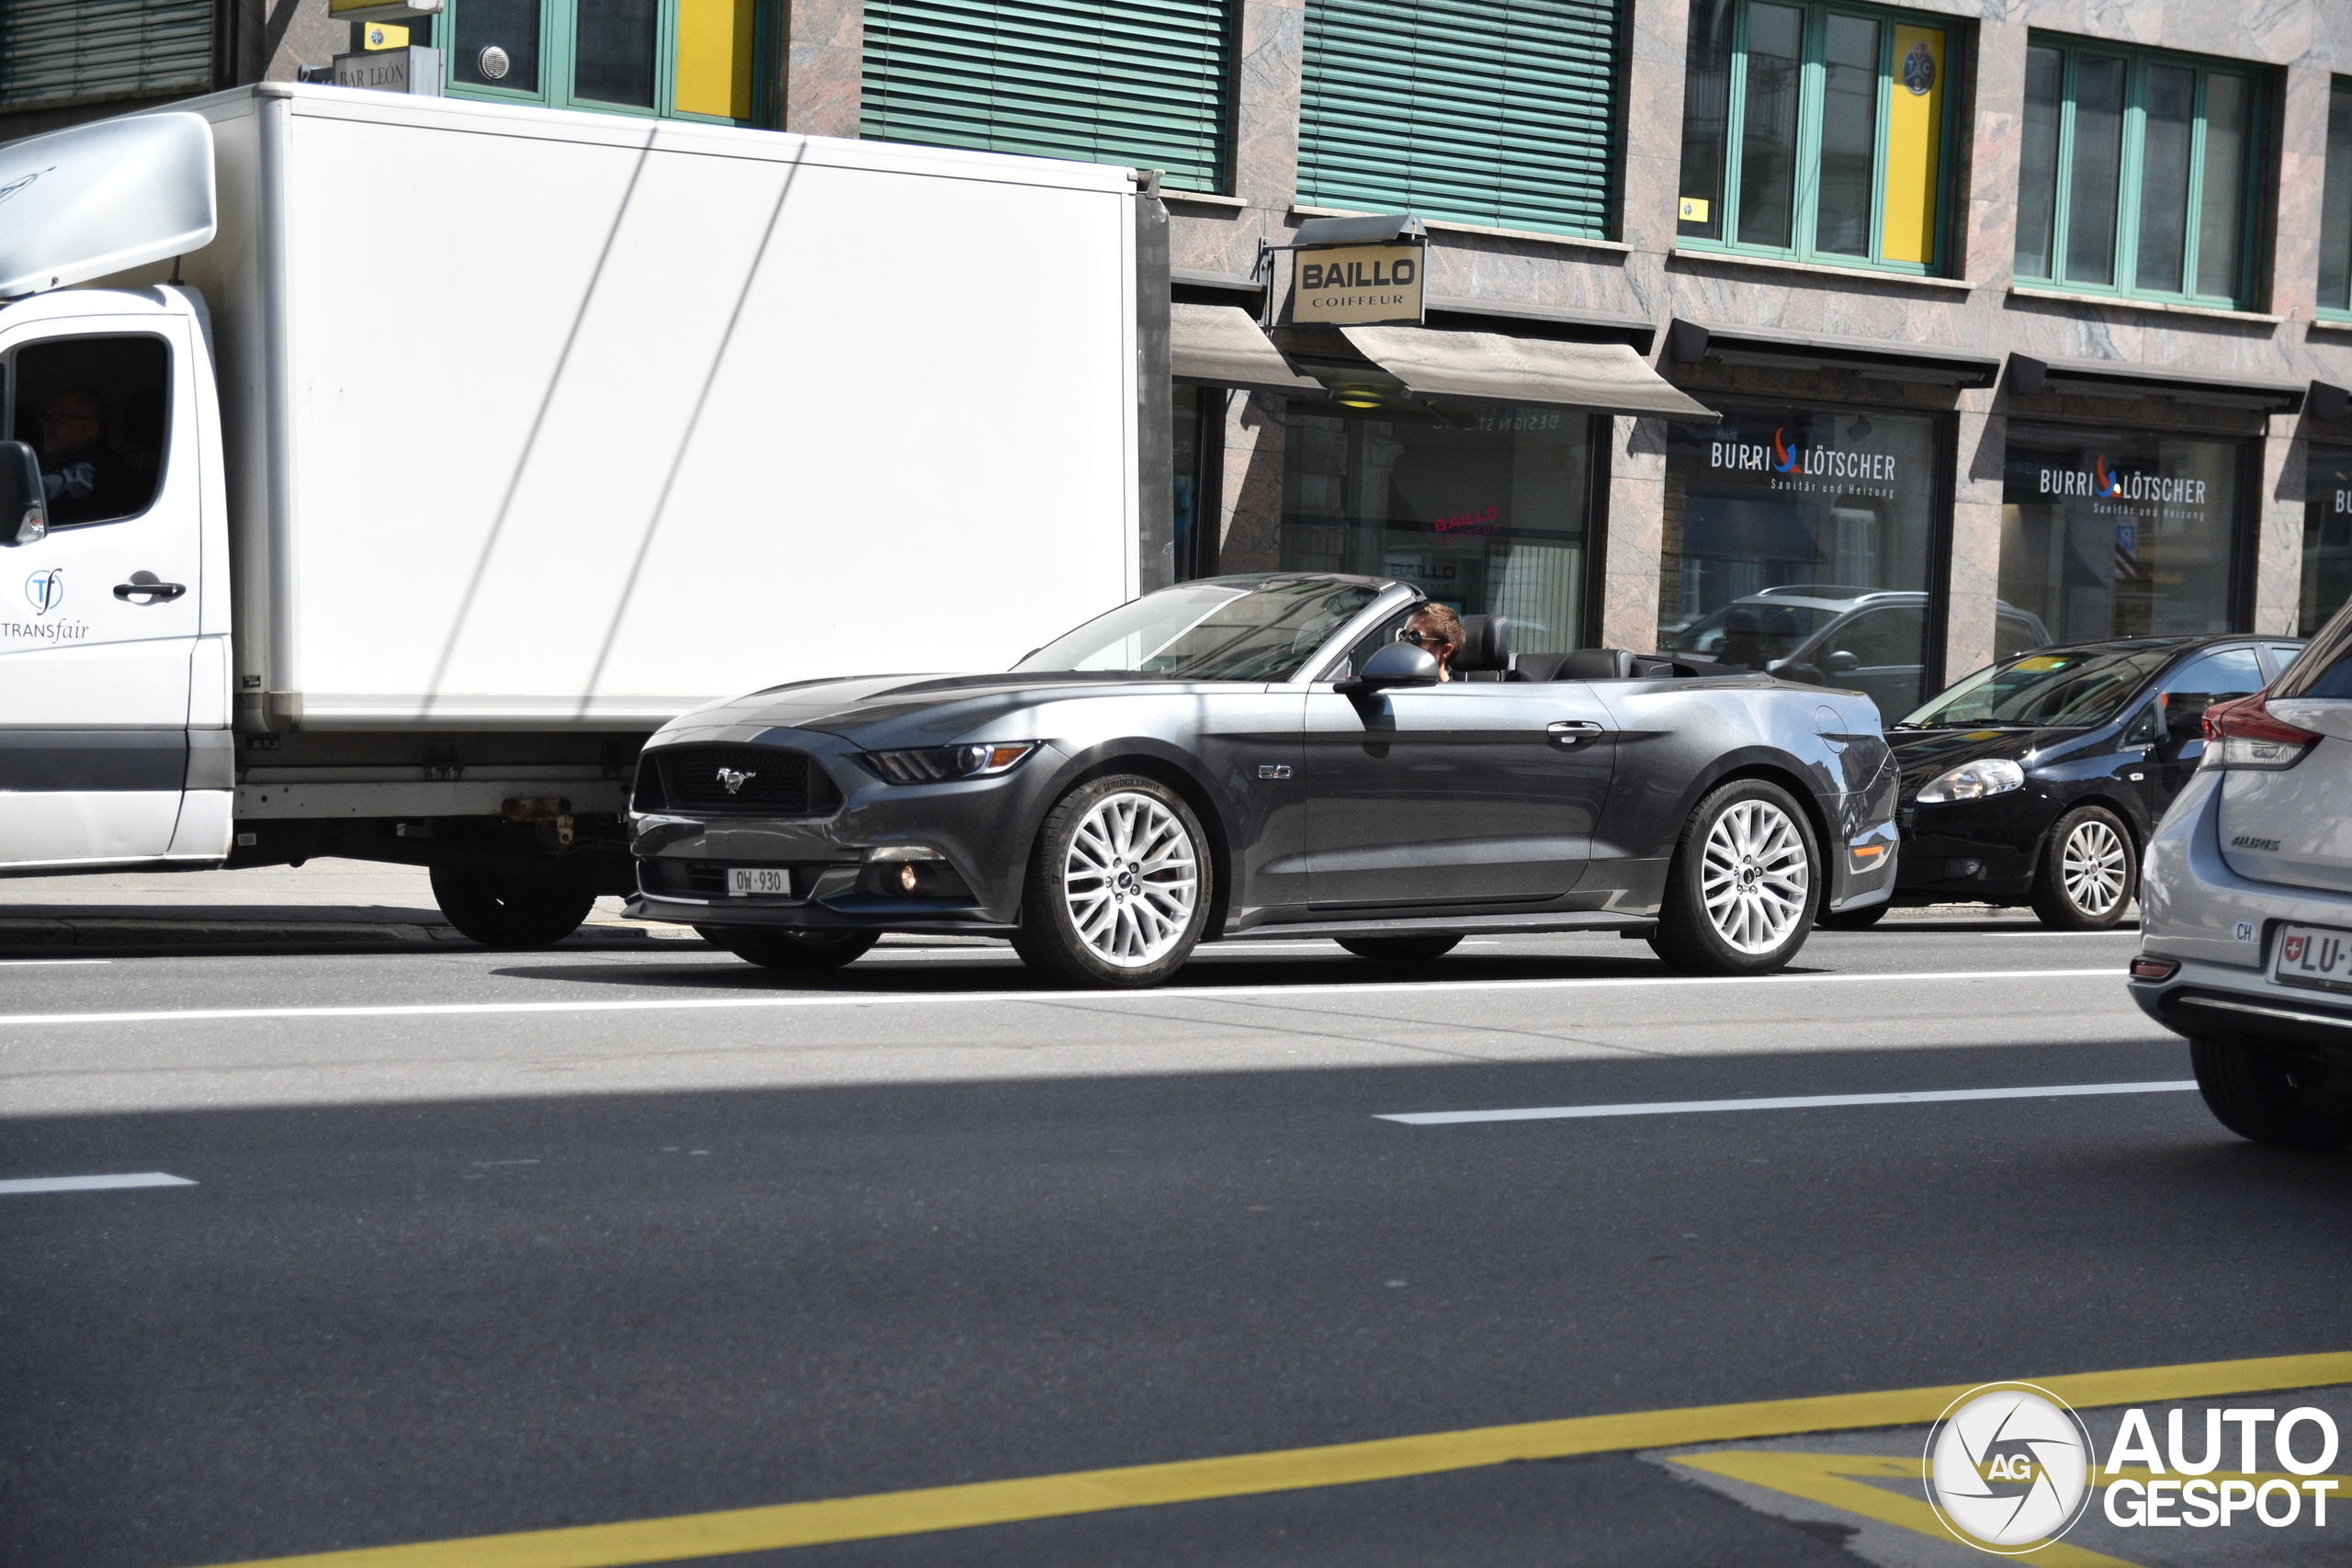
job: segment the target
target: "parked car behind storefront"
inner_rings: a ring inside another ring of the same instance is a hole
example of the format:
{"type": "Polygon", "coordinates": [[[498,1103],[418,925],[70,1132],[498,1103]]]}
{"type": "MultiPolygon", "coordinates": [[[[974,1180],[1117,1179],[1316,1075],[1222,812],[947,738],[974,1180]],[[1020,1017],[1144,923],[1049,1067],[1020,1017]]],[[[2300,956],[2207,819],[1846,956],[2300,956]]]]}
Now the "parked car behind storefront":
{"type": "MultiPolygon", "coordinates": [[[[2207,708],[2258,692],[2301,645],[2290,639],[2233,637],[2133,638],[2039,649],[1971,675],[1886,731],[1903,776],[1900,814],[1903,837],[1895,903],[1981,902],[2030,906],[2047,925],[2072,930],[2106,929],[2120,919],[2137,892],[2141,852],[2159,818],[2198,769],[2205,747],[2201,722],[2207,708]]],[[[1882,909],[1826,918],[1825,925],[1872,924],[1882,909]]]]}

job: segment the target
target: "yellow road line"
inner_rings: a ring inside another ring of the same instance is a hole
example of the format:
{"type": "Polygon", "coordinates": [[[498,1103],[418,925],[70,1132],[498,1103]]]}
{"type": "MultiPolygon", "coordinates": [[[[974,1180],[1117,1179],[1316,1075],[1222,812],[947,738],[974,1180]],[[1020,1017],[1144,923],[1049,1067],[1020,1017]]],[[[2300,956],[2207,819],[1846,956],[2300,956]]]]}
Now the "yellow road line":
{"type": "MultiPolygon", "coordinates": [[[[1929,1423],[1971,1385],[1948,1386],[1559,1419],[1318,1447],[946,1486],[639,1520],[278,1558],[231,1568],[616,1568],[1114,1510],[1403,1478],[1508,1462],[1806,1433],[1929,1423]]],[[[2352,1382],[2352,1352],[2091,1372],[2030,1380],[2077,1407],[2154,1403],[2352,1382]]]]}

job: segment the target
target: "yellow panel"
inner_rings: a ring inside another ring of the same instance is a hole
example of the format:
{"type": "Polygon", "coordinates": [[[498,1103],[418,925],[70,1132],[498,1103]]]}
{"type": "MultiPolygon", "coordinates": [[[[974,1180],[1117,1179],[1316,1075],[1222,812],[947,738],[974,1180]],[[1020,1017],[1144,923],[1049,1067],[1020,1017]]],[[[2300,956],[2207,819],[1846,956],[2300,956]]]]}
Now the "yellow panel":
{"type": "Polygon", "coordinates": [[[1946,34],[1939,29],[1898,25],[1894,37],[1894,67],[1887,140],[1882,254],[1885,259],[1928,264],[1935,254],[1940,120],[1946,85],[1946,34]]]}
{"type": "Polygon", "coordinates": [[[674,104],[677,111],[741,119],[751,118],[754,0],[679,0],[674,104]]]}

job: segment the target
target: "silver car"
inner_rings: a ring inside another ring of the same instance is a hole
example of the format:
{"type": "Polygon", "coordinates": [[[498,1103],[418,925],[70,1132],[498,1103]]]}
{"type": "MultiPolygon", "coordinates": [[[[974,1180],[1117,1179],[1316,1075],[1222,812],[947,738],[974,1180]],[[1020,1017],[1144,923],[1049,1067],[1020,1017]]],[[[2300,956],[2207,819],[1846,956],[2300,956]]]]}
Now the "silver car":
{"type": "Polygon", "coordinates": [[[2143,871],[2142,950],[2131,965],[2131,994],[2150,1017],[2190,1040],[2197,1080],[2211,1109],[2226,1126],[2252,1141],[2290,1148],[2335,1148],[2352,1143],[2352,605],[2346,605],[2264,692],[2206,710],[2206,743],[2199,770],[2165,814],[2147,849],[2143,871]]]}

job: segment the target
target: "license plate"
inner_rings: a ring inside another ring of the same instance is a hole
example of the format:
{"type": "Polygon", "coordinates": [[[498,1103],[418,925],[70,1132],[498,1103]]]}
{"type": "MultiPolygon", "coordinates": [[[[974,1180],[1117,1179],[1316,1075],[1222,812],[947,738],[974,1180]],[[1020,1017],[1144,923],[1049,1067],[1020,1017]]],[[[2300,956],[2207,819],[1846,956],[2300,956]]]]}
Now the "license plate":
{"type": "Polygon", "coordinates": [[[729,868],[728,872],[728,892],[730,897],[789,897],[791,893],[790,872],[783,868],[729,868]]]}
{"type": "Polygon", "coordinates": [[[2278,929],[2270,977],[2278,983],[2339,990],[2352,991],[2352,931],[2290,924],[2278,929]]]}

